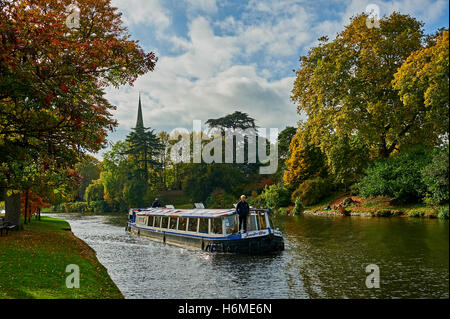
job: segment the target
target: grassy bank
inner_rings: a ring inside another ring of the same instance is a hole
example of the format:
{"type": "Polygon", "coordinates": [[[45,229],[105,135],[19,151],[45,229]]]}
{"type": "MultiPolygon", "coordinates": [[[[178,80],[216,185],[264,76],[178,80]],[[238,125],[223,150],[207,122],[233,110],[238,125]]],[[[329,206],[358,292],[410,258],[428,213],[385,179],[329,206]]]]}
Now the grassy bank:
{"type": "Polygon", "coordinates": [[[123,298],[122,294],[109,276],[104,266],[98,261],[92,248],[73,235],[67,222],[56,218],[42,217],[40,222],[33,220],[31,224],[25,225],[25,230],[18,232],[10,232],[8,236],[0,237],[0,299],[11,298],[62,298],[66,299],[81,298],[123,298]],[[66,267],[71,264],[78,265],[80,270],[80,288],[66,288],[66,277],[71,274],[65,272],[66,267]]]}

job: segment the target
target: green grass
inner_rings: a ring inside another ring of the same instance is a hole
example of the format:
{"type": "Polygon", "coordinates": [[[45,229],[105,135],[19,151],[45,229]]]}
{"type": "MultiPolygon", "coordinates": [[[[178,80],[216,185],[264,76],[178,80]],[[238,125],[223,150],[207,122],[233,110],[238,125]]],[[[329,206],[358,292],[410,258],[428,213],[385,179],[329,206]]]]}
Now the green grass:
{"type": "Polygon", "coordinates": [[[42,217],[41,221],[32,220],[31,224],[25,225],[25,230],[17,232],[13,231],[7,236],[0,237],[0,299],[11,298],[39,298],[46,299],[61,298],[65,299],[82,298],[123,298],[122,294],[109,276],[104,266],[99,263],[93,250],[85,243],[73,235],[67,222],[56,218],[42,217]],[[64,271],[69,264],[79,265],[80,271],[80,288],[66,288],[66,279],[69,274],[64,271]]]}

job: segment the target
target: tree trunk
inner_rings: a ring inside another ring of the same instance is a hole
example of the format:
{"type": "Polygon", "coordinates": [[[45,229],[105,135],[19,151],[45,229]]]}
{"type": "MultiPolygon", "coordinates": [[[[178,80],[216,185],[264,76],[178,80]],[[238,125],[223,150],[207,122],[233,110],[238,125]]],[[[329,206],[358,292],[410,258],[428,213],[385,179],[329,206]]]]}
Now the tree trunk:
{"type": "Polygon", "coordinates": [[[5,208],[6,212],[5,217],[6,222],[8,222],[14,225],[17,225],[19,230],[20,230],[24,227],[21,225],[21,214],[20,216],[21,210],[21,202],[20,193],[16,193],[18,194],[13,194],[10,196],[6,196],[5,201],[5,208]]]}
{"type": "Polygon", "coordinates": [[[27,220],[28,208],[28,190],[25,190],[25,199],[24,216],[24,224],[27,224],[27,220]]]}

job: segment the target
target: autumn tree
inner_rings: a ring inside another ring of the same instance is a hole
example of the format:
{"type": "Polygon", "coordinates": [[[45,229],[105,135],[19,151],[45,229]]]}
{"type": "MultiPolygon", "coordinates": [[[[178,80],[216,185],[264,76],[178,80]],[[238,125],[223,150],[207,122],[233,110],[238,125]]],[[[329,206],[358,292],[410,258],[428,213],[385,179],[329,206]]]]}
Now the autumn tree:
{"type": "MultiPolygon", "coordinates": [[[[300,65],[292,92],[292,100],[298,104],[298,112],[306,115],[305,129],[313,144],[318,145],[327,155],[329,161],[333,160],[329,153],[336,141],[345,136],[350,140],[356,137],[365,144],[364,147],[371,158],[387,157],[403,145],[414,142],[413,137],[421,133],[425,128],[420,125],[421,119],[414,110],[404,105],[392,83],[396,72],[413,52],[421,48],[423,37],[422,23],[407,15],[395,13],[380,19],[380,28],[367,28],[365,14],[353,17],[350,24],[331,42],[325,37],[321,38],[319,45],[311,49],[307,55],[300,58],[300,65]]],[[[439,132],[435,130],[427,131],[429,137],[426,142],[430,142],[439,132]]]]}
{"type": "Polygon", "coordinates": [[[326,165],[324,155],[317,146],[308,143],[304,136],[304,133],[300,128],[292,139],[289,148],[290,155],[286,161],[286,170],[284,171],[283,180],[285,185],[292,190],[296,189],[304,181],[318,176],[322,176],[326,175],[326,165]]]}
{"type": "Polygon", "coordinates": [[[431,40],[428,46],[412,53],[403,64],[394,76],[393,85],[398,92],[405,109],[408,109],[411,117],[416,119],[412,123],[411,138],[415,138],[419,140],[430,140],[430,142],[435,142],[440,138],[445,137],[448,142],[449,125],[449,30],[445,30],[435,38],[431,40]]]}
{"type": "MultiPolygon", "coordinates": [[[[55,168],[73,166],[84,153],[97,151],[104,146],[108,130],[117,125],[110,112],[115,108],[104,97],[104,88],[111,86],[117,87],[124,84],[132,84],[138,76],[153,70],[156,60],[154,53],[145,53],[136,41],[131,40],[126,28],[122,26],[120,13],[112,7],[109,0],[78,0],[76,4],[80,11],[80,26],[75,29],[69,29],[65,22],[68,15],[66,8],[71,4],[71,0],[30,0],[2,1],[0,3],[0,104],[0,151],[2,163],[21,161],[21,154],[33,153],[33,158],[39,158],[45,169],[49,169],[51,163],[56,163],[55,168]]],[[[9,195],[15,197],[6,199],[7,220],[19,225],[20,199],[16,194],[23,186],[10,176],[19,176],[21,172],[10,172],[10,166],[3,169],[2,182],[9,195]]]]}

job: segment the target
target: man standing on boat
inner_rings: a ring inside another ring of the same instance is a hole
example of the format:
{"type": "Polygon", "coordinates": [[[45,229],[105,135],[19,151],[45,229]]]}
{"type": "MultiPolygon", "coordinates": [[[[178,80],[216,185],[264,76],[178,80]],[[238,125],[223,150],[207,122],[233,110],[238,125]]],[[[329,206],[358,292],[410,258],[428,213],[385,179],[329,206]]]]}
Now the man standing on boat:
{"type": "Polygon", "coordinates": [[[162,207],[161,206],[161,205],[158,198],[155,198],[155,200],[152,204],[152,208],[162,207]]]}
{"type": "Polygon", "coordinates": [[[250,209],[249,205],[246,201],[246,197],[245,195],[241,195],[240,200],[236,206],[236,212],[239,216],[239,232],[243,226],[243,232],[247,232],[247,217],[249,213],[250,209]]]}

